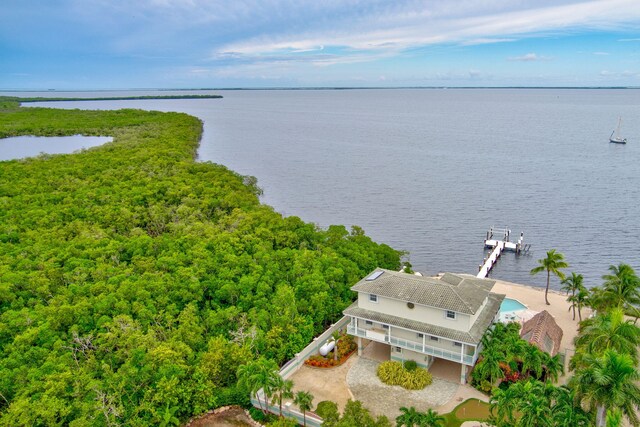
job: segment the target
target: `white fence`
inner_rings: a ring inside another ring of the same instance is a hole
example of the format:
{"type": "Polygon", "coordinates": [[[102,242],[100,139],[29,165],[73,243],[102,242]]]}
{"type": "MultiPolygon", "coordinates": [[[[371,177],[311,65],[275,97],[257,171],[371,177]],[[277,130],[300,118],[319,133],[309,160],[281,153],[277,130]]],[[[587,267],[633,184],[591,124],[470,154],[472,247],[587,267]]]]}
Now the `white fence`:
{"type": "MultiPolygon", "coordinates": [[[[286,363],[279,371],[280,376],[285,380],[292,376],[304,363],[310,356],[318,353],[320,347],[326,343],[332,336],[335,331],[345,329],[349,322],[349,318],[345,316],[316,338],[293,358],[286,363]]],[[[298,423],[302,424],[304,419],[304,415],[289,404],[282,406],[282,415],[286,417],[295,419],[298,423]]],[[[259,409],[263,409],[265,404],[265,397],[261,388],[256,395],[251,397],[251,402],[253,406],[259,409]]],[[[312,413],[306,413],[306,425],[312,427],[321,427],[323,419],[312,413]]],[[[278,415],[280,414],[280,408],[271,404],[267,404],[267,410],[272,413],[278,415]]]]}
{"type": "Polygon", "coordinates": [[[349,322],[349,318],[345,316],[337,322],[319,336],[313,339],[313,341],[282,367],[279,372],[283,379],[287,379],[296,372],[310,356],[318,353],[320,347],[325,344],[326,341],[331,338],[334,332],[338,330],[345,329],[349,322]]]}

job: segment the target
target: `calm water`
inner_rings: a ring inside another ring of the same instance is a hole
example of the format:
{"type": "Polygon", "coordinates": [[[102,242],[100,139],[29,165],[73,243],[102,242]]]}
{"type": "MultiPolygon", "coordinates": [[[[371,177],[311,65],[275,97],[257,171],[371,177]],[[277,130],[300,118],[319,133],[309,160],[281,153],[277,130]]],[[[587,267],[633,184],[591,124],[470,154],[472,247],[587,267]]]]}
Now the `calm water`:
{"type": "Polygon", "coordinates": [[[72,153],[78,150],[84,149],[100,145],[112,141],[112,137],[74,135],[72,136],[38,137],[34,136],[22,136],[7,138],[0,138],[0,160],[10,160],[36,156],[42,153],[51,154],[65,154],[72,153]]]}
{"type": "Polygon", "coordinates": [[[240,91],[219,91],[225,99],[203,100],[112,101],[48,103],[42,105],[69,108],[138,108],[186,112],[204,119],[205,129],[199,159],[221,163],[238,172],[256,176],[265,192],[264,201],[286,215],[295,215],[324,227],[330,224],[360,225],[373,239],[407,251],[415,269],[428,273],[447,271],[475,273],[484,255],[482,244],[487,228],[508,226],[516,237],[522,230],[532,247],[529,255],[504,254],[491,275],[496,278],[543,286],[546,274],[530,277],[529,272],[551,247],[565,254],[571,270],[583,274],[588,285],[598,285],[610,264],[627,262],[640,271],[640,215],[640,90],[526,90],[452,89],[444,90],[240,91]],[[622,134],[630,140],[626,146],[607,143],[619,115],[623,117],[622,134]]]}

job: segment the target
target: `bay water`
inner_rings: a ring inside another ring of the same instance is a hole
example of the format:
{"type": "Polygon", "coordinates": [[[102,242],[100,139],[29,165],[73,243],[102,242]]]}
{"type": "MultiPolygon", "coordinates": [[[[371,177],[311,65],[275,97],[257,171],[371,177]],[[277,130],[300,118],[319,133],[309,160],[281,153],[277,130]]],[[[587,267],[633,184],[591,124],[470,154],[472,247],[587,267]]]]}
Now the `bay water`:
{"type": "MultiPolygon", "coordinates": [[[[256,176],[264,192],[263,201],[285,215],[295,215],[324,227],[331,224],[358,225],[377,241],[405,251],[414,269],[429,274],[447,271],[475,274],[486,253],[482,243],[490,226],[510,228],[513,242],[523,231],[525,243],[532,244],[529,253],[519,256],[506,252],[501,258],[489,277],[544,287],[546,275],[530,276],[530,271],[550,248],[563,253],[573,272],[584,274],[586,286],[599,285],[610,264],[629,263],[640,274],[640,89],[366,89],[358,90],[216,90],[224,99],[210,99],[55,102],[24,104],[60,108],[105,109],[130,108],[186,112],[204,121],[204,132],[198,159],[222,164],[239,173],[256,176]],[[623,120],[621,134],[630,141],[624,146],[607,142],[620,116],[623,120]]],[[[24,96],[69,96],[75,97],[159,95],[211,93],[206,91],[172,92],[114,92],[30,93],[24,96]]],[[[552,287],[559,288],[559,280],[552,278],[552,287]]]]}

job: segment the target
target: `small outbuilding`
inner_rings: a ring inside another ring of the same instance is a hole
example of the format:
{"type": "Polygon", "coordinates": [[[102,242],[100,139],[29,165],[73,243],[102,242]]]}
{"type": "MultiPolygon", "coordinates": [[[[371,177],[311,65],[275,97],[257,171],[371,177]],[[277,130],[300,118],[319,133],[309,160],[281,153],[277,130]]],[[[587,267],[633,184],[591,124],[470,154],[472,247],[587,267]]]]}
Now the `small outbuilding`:
{"type": "Polygon", "coordinates": [[[520,335],[525,340],[537,346],[537,347],[553,356],[558,353],[563,335],[562,329],[558,326],[553,317],[548,311],[544,310],[534,316],[523,324],[520,335]]]}

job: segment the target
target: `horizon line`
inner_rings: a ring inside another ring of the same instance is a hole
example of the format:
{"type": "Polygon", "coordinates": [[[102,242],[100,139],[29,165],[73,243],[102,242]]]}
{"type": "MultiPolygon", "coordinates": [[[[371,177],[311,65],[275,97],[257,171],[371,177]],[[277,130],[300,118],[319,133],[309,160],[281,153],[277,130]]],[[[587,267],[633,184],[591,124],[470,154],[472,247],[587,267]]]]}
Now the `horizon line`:
{"type": "Polygon", "coordinates": [[[190,88],[106,88],[97,89],[85,88],[63,89],[50,88],[44,89],[8,89],[0,88],[0,92],[103,92],[126,91],[217,91],[228,90],[232,91],[249,90],[366,90],[423,89],[640,89],[640,86],[526,86],[522,85],[506,86],[446,86],[443,85],[439,86],[304,86],[292,87],[284,86],[262,87],[212,87],[190,88]]]}

